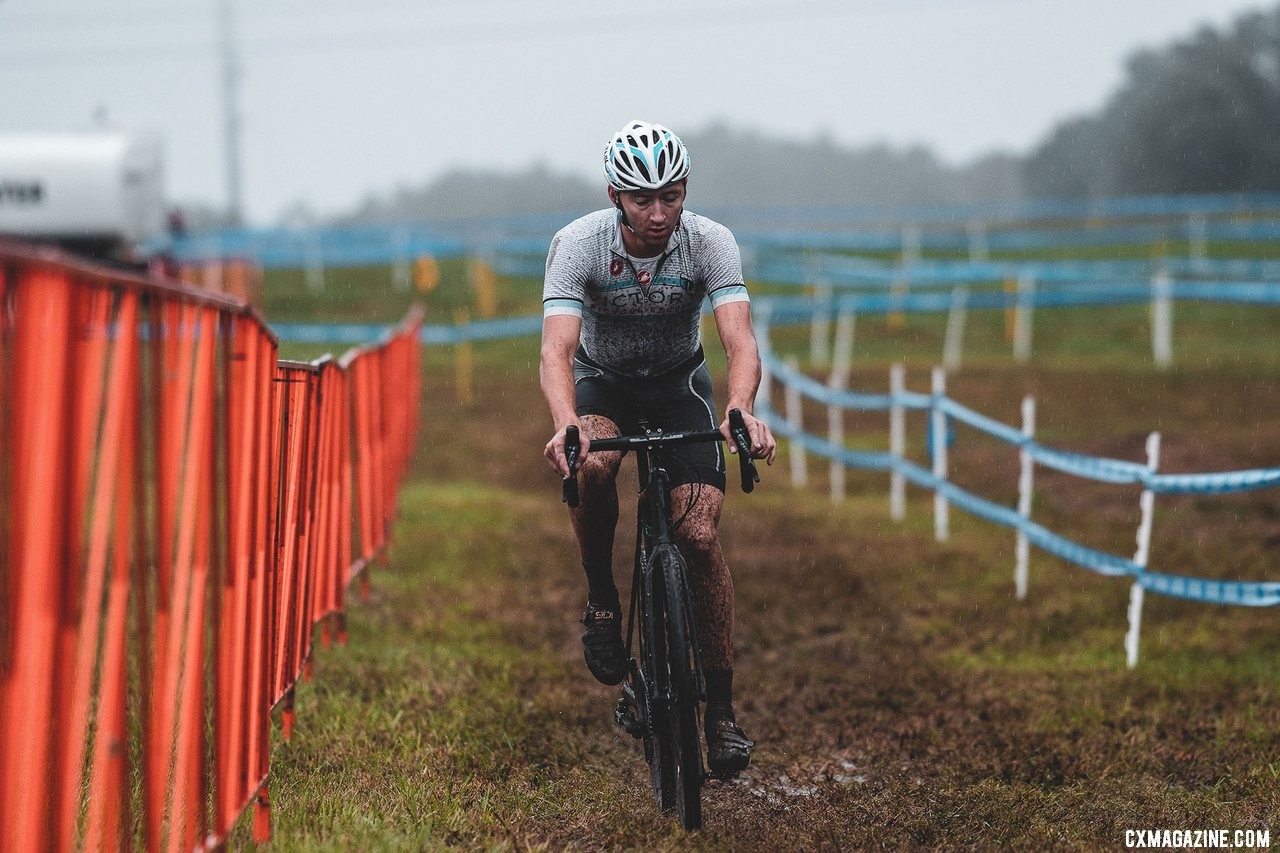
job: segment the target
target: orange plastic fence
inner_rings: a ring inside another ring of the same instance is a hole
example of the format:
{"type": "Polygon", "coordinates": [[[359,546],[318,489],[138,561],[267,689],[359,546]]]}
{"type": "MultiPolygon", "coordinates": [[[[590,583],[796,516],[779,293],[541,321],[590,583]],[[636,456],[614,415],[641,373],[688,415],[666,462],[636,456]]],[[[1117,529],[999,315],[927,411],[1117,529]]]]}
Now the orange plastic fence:
{"type": "Polygon", "coordinates": [[[0,849],[188,849],[218,845],[244,810],[255,804],[254,837],[268,838],[269,729],[272,709],[282,704],[285,730],[292,724],[293,687],[309,663],[317,623],[323,640],[339,631],[345,587],[386,547],[396,490],[414,441],[420,387],[417,313],[380,344],[312,363],[277,362],[277,342],[258,314],[237,299],[74,261],[56,253],[3,244],[0,248],[0,513],[5,522],[0,554],[0,849]]]}

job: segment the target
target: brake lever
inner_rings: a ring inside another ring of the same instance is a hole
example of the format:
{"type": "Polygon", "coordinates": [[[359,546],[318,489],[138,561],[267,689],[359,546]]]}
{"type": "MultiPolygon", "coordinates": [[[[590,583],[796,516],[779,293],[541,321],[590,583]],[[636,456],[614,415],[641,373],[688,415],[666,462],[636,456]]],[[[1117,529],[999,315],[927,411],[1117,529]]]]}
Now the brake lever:
{"type": "Polygon", "coordinates": [[[567,503],[569,507],[576,508],[579,504],[579,492],[576,474],[580,449],[579,431],[577,426],[571,425],[566,428],[565,455],[570,473],[562,482],[562,501],[567,503]]]}
{"type": "Polygon", "coordinates": [[[750,440],[741,410],[735,408],[729,411],[729,420],[730,432],[737,447],[742,483],[742,490],[746,493],[751,493],[754,488],[754,484],[760,481],[759,475],[751,455],[750,440]]]}

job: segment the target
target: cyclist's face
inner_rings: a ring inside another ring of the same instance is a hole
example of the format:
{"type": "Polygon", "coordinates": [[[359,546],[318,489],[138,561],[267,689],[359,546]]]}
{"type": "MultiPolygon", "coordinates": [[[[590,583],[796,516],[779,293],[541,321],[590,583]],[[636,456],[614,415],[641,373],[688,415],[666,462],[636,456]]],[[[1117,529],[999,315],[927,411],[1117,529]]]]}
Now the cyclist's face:
{"type": "Polygon", "coordinates": [[[655,253],[663,250],[679,222],[686,194],[686,184],[682,181],[653,191],[635,191],[617,192],[610,189],[610,197],[621,206],[632,233],[643,249],[655,253]]]}

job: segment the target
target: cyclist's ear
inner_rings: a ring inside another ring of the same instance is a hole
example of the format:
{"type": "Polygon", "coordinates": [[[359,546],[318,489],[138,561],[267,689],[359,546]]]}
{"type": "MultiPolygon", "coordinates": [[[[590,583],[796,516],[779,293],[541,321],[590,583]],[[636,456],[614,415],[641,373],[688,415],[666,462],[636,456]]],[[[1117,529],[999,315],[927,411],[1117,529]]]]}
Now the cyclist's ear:
{"type": "Polygon", "coordinates": [[[626,213],[620,201],[620,194],[612,187],[608,187],[608,194],[615,207],[620,212],[620,220],[623,225],[629,229],[633,229],[628,220],[626,213]]]}

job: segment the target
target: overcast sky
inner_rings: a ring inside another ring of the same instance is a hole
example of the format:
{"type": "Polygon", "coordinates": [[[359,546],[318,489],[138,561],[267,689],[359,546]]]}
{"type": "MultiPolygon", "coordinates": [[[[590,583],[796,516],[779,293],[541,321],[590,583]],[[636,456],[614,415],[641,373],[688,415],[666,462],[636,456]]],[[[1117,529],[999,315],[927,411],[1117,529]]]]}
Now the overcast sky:
{"type": "MultiPolygon", "coordinates": [[[[665,123],[678,133],[700,129],[717,120],[795,139],[825,133],[841,144],[926,144],[951,163],[965,162],[993,149],[1023,153],[1062,118],[1097,108],[1124,77],[1124,59],[1139,47],[1156,47],[1272,3],[1223,0],[652,0],[633,4],[577,0],[232,0],[240,47],[245,202],[250,220],[267,223],[297,199],[326,214],[349,208],[371,191],[386,193],[401,185],[419,186],[453,167],[520,169],[537,162],[597,179],[603,142],[631,117],[665,123]]],[[[223,112],[217,0],[0,0],[0,131],[85,130],[103,113],[113,126],[157,130],[164,140],[171,198],[224,200],[223,112]]]]}

